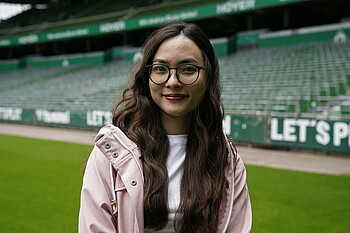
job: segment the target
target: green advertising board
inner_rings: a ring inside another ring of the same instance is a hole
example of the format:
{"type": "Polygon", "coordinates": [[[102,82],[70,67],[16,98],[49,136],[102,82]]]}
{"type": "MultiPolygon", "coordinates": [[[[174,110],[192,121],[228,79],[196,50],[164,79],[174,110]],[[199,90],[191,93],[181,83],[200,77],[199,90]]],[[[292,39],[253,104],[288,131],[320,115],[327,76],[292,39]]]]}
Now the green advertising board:
{"type": "Polygon", "coordinates": [[[257,144],[265,144],[265,122],[266,120],[264,116],[240,115],[226,115],[224,119],[224,125],[225,133],[231,137],[235,141],[257,144]]]}
{"type": "Polygon", "coordinates": [[[324,151],[330,151],[350,153],[350,121],[340,121],[322,120],[302,118],[297,119],[295,118],[278,118],[274,117],[270,119],[269,129],[270,128],[270,145],[302,148],[317,149],[324,151]]]}
{"type": "MultiPolygon", "coordinates": [[[[233,115],[229,114],[225,116],[223,121],[225,133],[238,142],[265,145],[277,147],[300,148],[332,152],[350,153],[350,120],[326,120],[307,118],[287,118],[267,116],[247,115],[233,115]]],[[[61,126],[85,128],[99,128],[105,125],[112,123],[112,113],[108,111],[95,110],[78,112],[76,111],[63,111],[39,109],[28,109],[5,107],[0,107],[0,122],[12,122],[28,124],[61,126]]]]}
{"type": "Polygon", "coordinates": [[[224,15],[233,14],[246,11],[268,7],[299,2],[308,0],[233,0],[216,3],[203,2],[198,5],[179,10],[172,10],[159,14],[136,17],[124,20],[120,19],[107,21],[103,23],[95,24],[83,27],[73,27],[69,29],[38,33],[32,33],[15,37],[6,37],[0,38],[0,47],[5,47],[41,43],[60,40],[73,39],[90,36],[112,33],[132,30],[156,26],[173,21],[190,21],[202,19],[224,15]]]}
{"type": "Polygon", "coordinates": [[[37,109],[26,109],[11,107],[0,107],[0,121],[22,123],[29,124],[44,125],[65,126],[69,127],[92,128],[98,128],[103,126],[107,124],[111,124],[112,120],[112,113],[108,111],[93,110],[89,111],[68,111],[70,110],[62,111],[55,110],[37,109]]]}

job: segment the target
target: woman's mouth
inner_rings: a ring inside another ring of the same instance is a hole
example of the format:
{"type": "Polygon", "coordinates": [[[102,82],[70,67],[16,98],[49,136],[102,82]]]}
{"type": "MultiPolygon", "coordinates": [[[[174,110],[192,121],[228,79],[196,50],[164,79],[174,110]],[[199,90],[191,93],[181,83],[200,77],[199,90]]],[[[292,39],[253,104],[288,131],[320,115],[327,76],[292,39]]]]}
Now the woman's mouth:
{"type": "Polygon", "coordinates": [[[171,94],[163,94],[164,97],[168,100],[182,100],[188,97],[187,95],[181,94],[177,94],[173,93],[171,94]]]}

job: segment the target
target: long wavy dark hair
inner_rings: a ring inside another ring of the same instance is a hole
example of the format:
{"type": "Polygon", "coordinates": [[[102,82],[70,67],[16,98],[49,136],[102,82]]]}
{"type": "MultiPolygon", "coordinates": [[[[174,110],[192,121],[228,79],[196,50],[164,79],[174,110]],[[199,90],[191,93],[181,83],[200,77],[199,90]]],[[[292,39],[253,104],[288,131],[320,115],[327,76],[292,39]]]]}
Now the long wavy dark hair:
{"type": "Polygon", "coordinates": [[[145,229],[159,230],[165,227],[168,221],[168,177],[166,164],[169,147],[167,136],[160,119],[160,109],[153,101],[150,93],[148,71],[145,66],[152,63],[159,46],[167,39],[183,34],[194,42],[201,49],[204,59],[207,77],[205,94],[201,102],[190,114],[189,134],[186,149],[186,156],[184,164],[184,170],[180,188],[181,198],[180,205],[175,218],[175,226],[176,232],[183,233],[194,232],[198,233],[205,232],[217,232],[219,209],[227,184],[224,174],[225,168],[228,164],[227,159],[228,151],[222,123],[223,115],[220,102],[221,93],[219,67],[217,56],[208,38],[202,30],[196,25],[182,22],[178,22],[169,24],[158,29],[148,38],[143,47],[143,57],[133,76],[133,83],[124,90],[122,99],[113,109],[113,124],[119,127],[132,140],[138,145],[141,151],[145,181],[144,186],[144,207],[145,229]]]}

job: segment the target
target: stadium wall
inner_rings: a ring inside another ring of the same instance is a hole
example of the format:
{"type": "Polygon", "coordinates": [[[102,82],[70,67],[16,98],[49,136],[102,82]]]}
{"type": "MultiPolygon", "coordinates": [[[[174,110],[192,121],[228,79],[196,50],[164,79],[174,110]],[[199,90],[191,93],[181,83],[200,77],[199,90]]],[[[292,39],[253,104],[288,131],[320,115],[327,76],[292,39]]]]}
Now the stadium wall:
{"type": "Polygon", "coordinates": [[[104,64],[106,60],[104,52],[96,52],[92,53],[83,54],[65,55],[61,56],[43,57],[27,57],[26,60],[26,64],[27,66],[36,67],[44,67],[63,66],[78,65],[83,64],[100,65],[104,64]]]}
{"type": "Polygon", "coordinates": [[[16,70],[26,66],[26,64],[25,59],[12,59],[10,60],[0,61],[0,71],[3,70],[7,71],[16,70]]]}
{"type": "MultiPolygon", "coordinates": [[[[106,51],[94,52],[90,53],[66,55],[54,56],[43,57],[39,56],[29,56],[23,59],[16,59],[10,60],[0,61],[0,70],[16,70],[26,66],[35,67],[52,67],[76,65],[81,65],[85,64],[90,65],[102,65],[114,59],[120,59],[130,61],[137,60],[140,55],[140,48],[132,47],[126,47],[115,47],[110,50],[106,51]]],[[[236,45],[235,37],[230,38],[219,38],[211,40],[211,41],[216,52],[219,57],[223,57],[235,51],[236,45]]]]}
{"type": "MultiPolygon", "coordinates": [[[[258,115],[239,115],[227,114],[224,119],[225,133],[232,137],[235,141],[259,145],[268,146],[290,148],[299,148],[329,152],[350,153],[350,120],[337,120],[291,117],[278,117],[266,115],[256,116],[258,115]]],[[[85,112],[69,111],[56,111],[41,109],[24,109],[18,108],[0,107],[0,122],[10,122],[40,125],[48,125],[85,128],[99,128],[112,122],[112,113],[108,111],[93,110],[85,112]]]]}
{"type": "Polygon", "coordinates": [[[336,43],[341,43],[349,40],[350,36],[350,22],[342,23],[334,24],[303,28],[292,30],[286,30],[275,32],[270,32],[264,33],[257,35],[250,35],[250,37],[245,38],[241,38],[241,41],[245,39],[248,40],[257,40],[260,47],[271,47],[301,44],[316,42],[328,42],[332,41],[336,43]]]}
{"type": "Polygon", "coordinates": [[[236,51],[236,37],[231,37],[229,38],[222,38],[212,39],[211,42],[216,52],[218,57],[224,57],[236,51]]]}

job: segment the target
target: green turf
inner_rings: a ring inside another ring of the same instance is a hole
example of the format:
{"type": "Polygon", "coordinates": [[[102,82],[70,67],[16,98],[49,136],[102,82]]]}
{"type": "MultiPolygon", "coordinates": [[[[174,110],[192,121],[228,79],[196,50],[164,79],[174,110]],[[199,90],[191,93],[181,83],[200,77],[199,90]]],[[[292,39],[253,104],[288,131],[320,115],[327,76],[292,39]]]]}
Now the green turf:
{"type": "MultiPolygon", "coordinates": [[[[0,233],[42,232],[49,233],[77,233],[77,221],[82,174],[82,164],[90,153],[92,146],[88,146],[66,143],[24,138],[11,136],[0,135],[0,233]]],[[[350,176],[333,176],[281,170],[251,166],[247,166],[249,187],[253,209],[253,232],[262,233],[300,233],[304,232],[345,233],[350,232],[350,176]]]]}
{"type": "Polygon", "coordinates": [[[88,146],[58,142],[32,139],[10,136],[0,135],[0,227],[0,232],[5,233],[28,232],[39,233],[43,232],[52,233],[77,232],[77,220],[79,204],[79,199],[82,175],[82,164],[86,159],[93,146],[88,146]]]}
{"type": "Polygon", "coordinates": [[[248,182],[253,209],[253,232],[280,233],[315,233],[350,233],[350,176],[337,176],[307,173],[266,168],[250,166],[247,166],[248,178],[248,182]]]}

